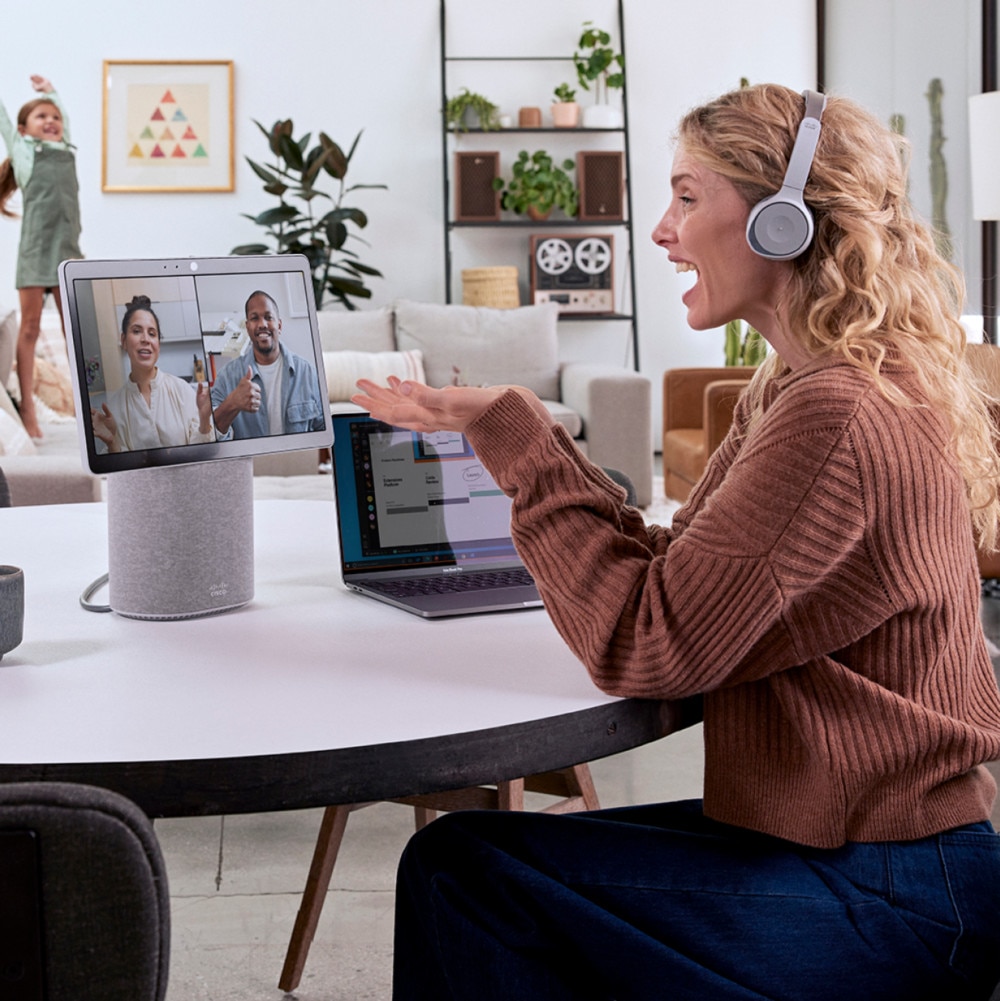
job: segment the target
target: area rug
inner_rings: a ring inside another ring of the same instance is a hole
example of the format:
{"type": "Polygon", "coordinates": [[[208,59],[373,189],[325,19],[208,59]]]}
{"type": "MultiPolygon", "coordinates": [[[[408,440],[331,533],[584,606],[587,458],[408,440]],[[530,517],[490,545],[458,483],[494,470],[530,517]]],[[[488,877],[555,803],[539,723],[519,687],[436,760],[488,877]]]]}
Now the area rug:
{"type": "Polygon", "coordinates": [[[649,524],[669,525],[672,520],[674,514],[681,506],[680,502],[665,497],[663,490],[663,477],[655,476],[653,482],[653,499],[650,505],[643,509],[644,520],[649,524]]]}

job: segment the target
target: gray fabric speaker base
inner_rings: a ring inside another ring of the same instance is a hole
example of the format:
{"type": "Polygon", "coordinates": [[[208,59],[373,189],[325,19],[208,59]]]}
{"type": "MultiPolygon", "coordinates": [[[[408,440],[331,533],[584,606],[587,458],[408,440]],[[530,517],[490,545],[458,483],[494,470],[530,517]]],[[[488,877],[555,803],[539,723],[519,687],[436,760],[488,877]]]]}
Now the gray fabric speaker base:
{"type": "Polygon", "coordinates": [[[109,475],[107,484],[109,565],[109,603],[113,611],[125,616],[146,619],[181,619],[218,613],[245,605],[254,595],[253,497],[253,459],[241,458],[128,471],[109,475]]]}

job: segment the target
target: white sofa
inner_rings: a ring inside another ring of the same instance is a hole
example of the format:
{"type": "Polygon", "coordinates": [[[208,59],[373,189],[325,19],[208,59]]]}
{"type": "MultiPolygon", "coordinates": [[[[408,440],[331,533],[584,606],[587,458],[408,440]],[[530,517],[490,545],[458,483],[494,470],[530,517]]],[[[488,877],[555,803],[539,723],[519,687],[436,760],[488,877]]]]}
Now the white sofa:
{"type": "Polygon", "coordinates": [[[653,455],[651,428],[651,387],[649,379],[633,371],[605,365],[558,361],[557,306],[550,304],[503,309],[457,305],[439,305],[402,300],[390,308],[350,311],[320,311],[319,322],[331,409],[348,410],[356,379],[362,375],[382,381],[390,374],[419,378],[433,386],[517,384],[534,390],[594,463],[624,472],[634,484],[638,506],[647,506],[652,499],[653,455]]]}
{"type": "Polygon", "coordinates": [[[65,348],[58,315],[53,308],[43,311],[43,330],[38,351],[38,376],[41,405],[49,416],[42,428],[44,437],[36,441],[29,438],[22,426],[16,410],[5,388],[10,380],[18,329],[18,319],[15,310],[0,307],[0,466],[8,483],[12,504],[23,505],[98,501],[103,497],[101,479],[84,469],[77,435],[65,348]]]}
{"type": "MultiPolygon", "coordinates": [[[[633,483],[638,505],[647,506],[652,498],[651,386],[648,378],[623,368],[558,360],[557,307],[551,304],[504,310],[455,305],[436,305],[402,300],[391,307],[352,311],[332,310],[318,313],[331,410],[354,408],[349,399],[361,374],[383,381],[389,374],[416,377],[438,387],[456,382],[472,385],[508,383],[524,385],[537,393],[595,463],[624,472],[633,483]]],[[[74,419],[65,416],[43,426],[44,438],[15,454],[0,448],[0,465],[9,481],[13,504],[56,503],[102,499],[101,479],[83,469],[74,419]]],[[[255,456],[255,475],[317,474],[318,452],[311,449],[255,456]]],[[[13,353],[17,318],[0,316],[0,361],[13,353]]],[[[63,350],[57,314],[47,309],[42,340],[63,350]]],[[[0,397],[4,398],[5,373],[0,371],[0,397]]]]}

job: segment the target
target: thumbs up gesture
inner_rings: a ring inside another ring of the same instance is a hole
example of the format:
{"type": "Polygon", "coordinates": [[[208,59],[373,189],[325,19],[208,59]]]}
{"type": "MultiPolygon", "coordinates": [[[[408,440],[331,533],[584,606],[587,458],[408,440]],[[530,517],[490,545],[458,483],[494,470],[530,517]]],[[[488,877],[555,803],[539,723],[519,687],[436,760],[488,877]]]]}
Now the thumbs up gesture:
{"type": "Polygon", "coordinates": [[[224,399],[215,409],[214,413],[216,429],[220,434],[227,434],[235,418],[242,412],[255,413],[260,410],[261,402],[261,391],[259,385],[253,382],[253,368],[248,365],[246,373],[224,399]]]}
{"type": "Polygon", "coordinates": [[[245,411],[256,412],[260,410],[261,396],[260,387],[252,381],[253,374],[252,369],[248,367],[247,373],[238,385],[236,391],[239,395],[238,400],[240,409],[245,411]]]}

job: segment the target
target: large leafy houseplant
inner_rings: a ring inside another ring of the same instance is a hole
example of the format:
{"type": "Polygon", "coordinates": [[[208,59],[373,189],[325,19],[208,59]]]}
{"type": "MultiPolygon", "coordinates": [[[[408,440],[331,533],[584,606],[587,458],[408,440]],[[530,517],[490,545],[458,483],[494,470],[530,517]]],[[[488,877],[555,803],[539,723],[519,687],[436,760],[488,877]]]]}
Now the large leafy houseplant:
{"type": "Polygon", "coordinates": [[[502,190],[501,207],[519,214],[529,213],[535,218],[544,218],[555,208],[561,208],[567,216],[575,216],[578,209],[578,191],[567,171],[575,167],[573,160],[566,158],[561,165],[555,163],[550,154],[543,150],[532,153],[522,149],[512,167],[512,177],[505,183],[502,178],[495,178],[493,184],[494,190],[502,190]]]}
{"type": "Polygon", "coordinates": [[[385,189],[386,185],[347,184],[346,175],[361,134],[357,135],[347,153],[324,132],[319,132],[317,143],[310,148],[311,132],[298,139],[293,138],[293,121],[289,119],[276,121],[270,130],[255,121],[267,139],[275,162],[265,165],[246,158],[251,167],[264,184],[264,192],[278,198],[278,204],[256,215],[243,214],[265,230],[272,243],[248,243],[233,248],[232,254],[297,253],[305,255],[311,265],[316,306],[321,309],[328,296],[350,310],[358,308],[353,299],[369,299],[372,291],[364,284],[367,277],[382,277],[381,272],[359,260],[357,254],[346,245],[352,240],[364,242],[352,228],[364,229],[369,221],[361,209],[344,204],[346,196],[360,189],[385,189]],[[320,183],[330,178],[337,183],[333,193],[321,189],[320,183]]]}

